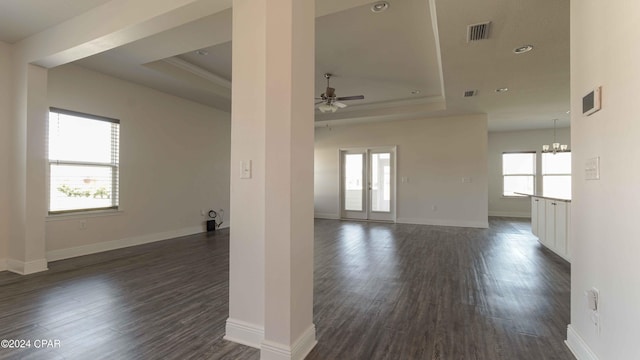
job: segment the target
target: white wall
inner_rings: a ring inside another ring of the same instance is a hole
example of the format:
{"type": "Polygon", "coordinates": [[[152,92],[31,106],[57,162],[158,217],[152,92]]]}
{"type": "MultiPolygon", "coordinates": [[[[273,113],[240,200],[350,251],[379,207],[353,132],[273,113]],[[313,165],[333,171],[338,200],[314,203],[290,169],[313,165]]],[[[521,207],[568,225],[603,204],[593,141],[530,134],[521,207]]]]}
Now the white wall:
{"type": "Polygon", "coordinates": [[[10,136],[11,132],[10,125],[11,111],[10,106],[11,102],[10,85],[12,82],[10,78],[11,60],[10,45],[0,42],[0,271],[5,270],[6,266],[7,251],[9,231],[9,205],[10,199],[9,194],[10,152],[11,148],[10,143],[10,136]]]}
{"type": "Polygon", "coordinates": [[[337,218],[339,214],[339,148],[397,145],[397,222],[462,226],[486,227],[488,194],[487,173],[487,118],[484,114],[473,116],[420,119],[415,120],[316,128],[315,145],[315,212],[317,217],[337,218]],[[472,183],[462,183],[462,177],[471,177],[472,183]],[[408,183],[401,183],[401,177],[408,177],[408,183]]]}
{"type": "Polygon", "coordinates": [[[633,46],[640,38],[640,2],[616,0],[571,1],[571,94],[573,161],[571,243],[572,262],[571,325],[568,332],[568,342],[579,354],[579,358],[586,358],[589,350],[600,359],[640,359],[640,347],[638,341],[640,318],[640,273],[637,268],[640,258],[640,228],[637,223],[640,212],[640,129],[638,110],[640,71],[640,48],[633,46]],[[588,117],[581,116],[581,97],[598,85],[602,85],[602,110],[588,117]],[[586,309],[584,291],[596,286],[600,293],[600,333],[591,323],[589,313],[586,309]],[[601,180],[585,180],[584,172],[585,160],[600,156],[601,180]]]}
{"type": "Polygon", "coordinates": [[[121,123],[120,164],[120,212],[110,216],[89,216],[49,217],[46,224],[46,246],[49,259],[63,257],[67,254],[78,254],[88,249],[104,249],[126,243],[146,241],[204,231],[201,209],[226,209],[228,225],[229,196],[230,114],[73,65],[66,65],[49,71],[49,100],[51,106],[120,119],[121,123]],[[81,220],[86,222],[86,229],[80,229],[81,220]],[[60,250],[76,248],[75,252],[60,250]]]}
{"type": "MultiPolygon", "coordinates": [[[[538,164],[537,168],[540,169],[541,155],[540,149],[543,144],[549,144],[553,142],[553,129],[547,129],[543,130],[535,130],[504,132],[489,132],[488,145],[489,189],[489,215],[494,216],[503,216],[530,217],[531,210],[531,206],[529,198],[506,198],[502,197],[503,184],[502,181],[502,155],[504,152],[525,151],[537,151],[537,160],[538,164]]],[[[557,141],[563,144],[568,144],[570,148],[570,128],[561,128],[556,131],[557,141]]],[[[541,174],[538,174],[537,179],[536,188],[541,190],[542,182],[541,174]]]]}

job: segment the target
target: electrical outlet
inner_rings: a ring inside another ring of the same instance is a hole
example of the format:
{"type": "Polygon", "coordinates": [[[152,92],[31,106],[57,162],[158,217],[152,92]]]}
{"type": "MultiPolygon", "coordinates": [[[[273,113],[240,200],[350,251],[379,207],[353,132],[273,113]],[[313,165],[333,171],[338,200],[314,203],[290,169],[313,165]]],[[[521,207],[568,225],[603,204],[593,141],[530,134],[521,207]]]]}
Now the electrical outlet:
{"type": "Polygon", "coordinates": [[[590,310],[594,311],[598,311],[598,304],[599,292],[596,288],[592,288],[592,289],[586,291],[585,294],[587,302],[587,308],[590,310]]]}
{"type": "Polygon", "coordinates": [[[600,311],[600,305],[599,290],[593,287],[592,289],[585,291],[586,306],[588,313],[589,311],[590,320],[594,326],[597,334],[600,334],[601,324],[600,314],[599,309],[600,311]]]}
{"type": "Polygon", "coordinates": [[[86,221],[87,220],[80,220],[79,225],[79,229],[81,230],[85,230],[87,226],[86,221]]]}

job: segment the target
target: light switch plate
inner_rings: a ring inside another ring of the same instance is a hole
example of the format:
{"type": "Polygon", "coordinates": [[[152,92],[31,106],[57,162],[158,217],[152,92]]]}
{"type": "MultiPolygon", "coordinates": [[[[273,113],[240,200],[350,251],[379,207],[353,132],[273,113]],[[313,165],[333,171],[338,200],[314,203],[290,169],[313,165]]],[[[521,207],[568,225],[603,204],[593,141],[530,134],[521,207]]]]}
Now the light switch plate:
{"type": "Polygon", "coordinates": [[[588,180],[599,180],[600,178],[600,159],[599,157],[595,157],[593,158],[587,159],[585,163],[585,179],[588,180]]]}
{"type": "Polygon", "coordinates": [[[241,163],[241,171],[240,178],[243,179],[250,179],[252,175],[251,162],[251,160],[242,160],[241,163]]]}

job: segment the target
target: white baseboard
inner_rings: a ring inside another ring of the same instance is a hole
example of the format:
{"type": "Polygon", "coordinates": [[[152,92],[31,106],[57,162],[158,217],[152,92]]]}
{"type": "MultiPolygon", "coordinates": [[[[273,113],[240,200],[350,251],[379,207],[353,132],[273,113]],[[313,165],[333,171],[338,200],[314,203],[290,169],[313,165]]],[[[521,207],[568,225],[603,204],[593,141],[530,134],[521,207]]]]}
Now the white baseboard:
{"type": "Polygon", "coordinates": [[[309,328],[290,346],[269,341],[263,341],[261,348],[261,360],[303,360],[311,351],[317,343],[315,325],[311,324],[309,328]]]}
{"type": "Polygon", "coordinates": [[[115,240],[79,246],[70,248],[48,251],[46,254],[48,261],[54,261],[92,254],[107,251],[134,246],[173,238],[201,233],[206,230],[201,226],[195,226],[186,228],[158,233],[144,235],[115,240]]]}
{"type": "Polygon", "coordinates": [[[519,212],[499,211],[489,211],[489,216],[504,217],[526,218],[531,218],[531,213],[529,212],[519,212]]]}
{"type": "Polygon", "coordinates": [[[340,218],[339,214],[327,213],[315,213],[314,216],[315,218],[322,219],[330,219],[335,220],[340,219],[340,218]]]}
{"type": "Polygon", "coordinates": [[[567,339],[565,343],[570,350],[577,359],[578,360],[598,360],[598,358],[595,354],[589,347],[586,343],[574,329],[570,323],[567,328],[567,339]]]}
{"type": "Polygon", "coordinates": [[[228,318],[226,322],[226,326],[224,339],[230,341],[259,349],[264,339],[264,328],[258,325],[231,318],[228,318]]]}
{"type": "Polygon", "coordinates": [[[474,221],[452,220],[435,219],[413,218],[399,218],[395,221],[398,223],[409,224],[428,225],[445,226],[460,227],[483,228],[488,228],[488,221],[474,221]]]}
{"type": "Polygon", "coordinates": [[[8,270],[7,259],[2,258],[1,260],[0,258],[0,271],[6,271],[8,270]]]}
{"type": "Polygon", "coordinates": [[[27,275],[48,270],[47,259],[41,259],[25,262],[19,260],[11,259],[6,259],[6,268],[10,271],[22,275],[27,275]]]}

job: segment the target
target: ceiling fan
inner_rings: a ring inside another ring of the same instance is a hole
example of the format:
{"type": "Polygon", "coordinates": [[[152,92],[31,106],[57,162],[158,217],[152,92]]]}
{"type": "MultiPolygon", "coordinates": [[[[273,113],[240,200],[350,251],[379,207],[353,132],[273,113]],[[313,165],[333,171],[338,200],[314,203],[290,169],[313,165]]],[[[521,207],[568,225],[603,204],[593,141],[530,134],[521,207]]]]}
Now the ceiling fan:
{"type": "Polygon", "coordinates": [[[349,96],[343,97],[336,97],[335,90],[334,88],[330,87],[329,82],[333,74],[329,73],[325,73],[324,76],[327,80],[327,87],[325,92],[321,94],[319,98],[316,98],[316,100],[322,100],[315,104],[322,113],[329,111],[334,112],[338,109],[347,107],[347,105],[339,101],[355,100],[359,100],[364,99],[364,95],[349,96]]]}

